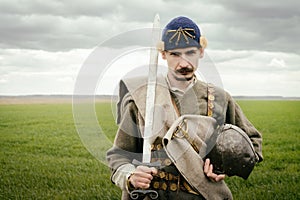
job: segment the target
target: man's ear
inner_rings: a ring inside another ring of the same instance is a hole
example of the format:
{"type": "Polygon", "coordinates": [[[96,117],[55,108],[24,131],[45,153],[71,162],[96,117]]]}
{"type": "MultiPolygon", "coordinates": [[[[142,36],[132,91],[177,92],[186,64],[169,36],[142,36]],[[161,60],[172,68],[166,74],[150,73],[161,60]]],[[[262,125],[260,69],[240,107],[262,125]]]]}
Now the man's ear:
{"type": "Polygon", "coordinates": [[[200,48],[199,51],[200,49],[200,58],[203,58],[204,56],[204,48],[200,48]]]}
{"type": "Polygon", "coordinates": [[[161,51],[162,59],[166,60],[166,51],[161,51]]]}

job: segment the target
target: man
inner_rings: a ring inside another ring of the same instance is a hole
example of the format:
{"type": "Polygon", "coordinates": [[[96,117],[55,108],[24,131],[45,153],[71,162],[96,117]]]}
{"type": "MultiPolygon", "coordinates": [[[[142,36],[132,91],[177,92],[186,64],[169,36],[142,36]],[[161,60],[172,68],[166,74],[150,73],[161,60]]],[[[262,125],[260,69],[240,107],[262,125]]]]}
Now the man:
{"type": "MultiPolygon", "coordinates": [[[[210,126],[210,120],[213,119],[219,126],[225,123],[236,125],[247,133],[254,147],[258,162],[262,160],[261,144],[262,140],[261,135],[246,118],[239,107],[228,93],[221,89],[198,80],[195,75],[199,59],[204,56],[204,50],[207,43],[196,24],[187,17],[176,17],[166,25],[162,35],[162,41],[160,47],[162,58],[167,61],[168,68],[167,77],[157,77],[156,98],[156,105],[160,106],[155,108],[154,135],[150,140],[152,144],[152,162],[158,162],[162,165],[158,168],[131,164],[134,159],[141,160],[143,145],[143,129],[145,113],[146,78],[139,78],[128,80],[121,80],[120,85],[120,93],[118,105],[118,120],[119,128],[112,148],[107,153],[107,158],[112,171],[112,181],[123,190],[122,199],[130,199],[129,194],[132,190],[149,188],[157,191],[160,199],[232,199],[231,193],[224,182],[225,174],[216,173],[209,159],[202,161],[201,159],[192,165],[179,164],[167,153],[162,140],[172,125],[179,116],[189,115],[206,116],[204,121],[210,126]],[[190,182],[189,176],[198,177],[190,182]]],[[[170,152],[179,155],[183,152],[170,152]]],[[[190,156],[186,157],[182,160],[187,160],[190,156]]]]}

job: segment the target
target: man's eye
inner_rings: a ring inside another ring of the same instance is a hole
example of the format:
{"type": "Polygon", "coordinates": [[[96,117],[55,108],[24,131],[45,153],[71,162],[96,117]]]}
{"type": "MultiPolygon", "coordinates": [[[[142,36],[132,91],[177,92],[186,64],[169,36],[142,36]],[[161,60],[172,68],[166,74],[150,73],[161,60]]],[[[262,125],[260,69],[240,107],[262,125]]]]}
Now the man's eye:
{"type": "Polygon", "coordinates": [[[180,56],[179,53],[171,52],[170,53],[171,56],[176,56],[176,57],[180,56]]]}
{"type": "Polygon", "coordinates": [[[197,52],[193,51],[189,51],[185,53],[187,54],[185,55],[191,56],[195,54],[197,52]]]}

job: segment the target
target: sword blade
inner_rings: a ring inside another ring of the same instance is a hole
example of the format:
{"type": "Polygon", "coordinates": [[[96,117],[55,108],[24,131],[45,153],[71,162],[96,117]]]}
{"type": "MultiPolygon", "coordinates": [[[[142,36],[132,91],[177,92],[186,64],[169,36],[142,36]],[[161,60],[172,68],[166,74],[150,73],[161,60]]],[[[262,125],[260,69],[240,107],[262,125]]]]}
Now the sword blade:
{"type": "Polygon", "coordinates": [[[149,70],[147,86],[146,106],[145,115],[145,126],[144,133],[143,154],[143,163],[150,163],[151,159],[151,145],[149,141],[149,139],[153,134],[153,127],[154,111],[155,99],[156,79],[157,75],[158,57],[159,52],[158,51],[156,47],[157,43],[160,39],[160,19],[158,14],[157,13],[154,19],[152,33],[152,47],[150,51],[150,57],[149,70]]]}

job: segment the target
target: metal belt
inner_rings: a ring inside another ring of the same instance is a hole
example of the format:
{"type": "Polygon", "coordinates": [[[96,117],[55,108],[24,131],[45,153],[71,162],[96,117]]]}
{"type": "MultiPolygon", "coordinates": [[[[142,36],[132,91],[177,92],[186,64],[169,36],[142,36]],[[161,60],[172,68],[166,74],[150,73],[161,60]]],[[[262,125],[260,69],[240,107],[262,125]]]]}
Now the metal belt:
{"type": "Polygon", "coordinates": [[[162,190],[166,191],[169,190],[174,192],[179,190],[193,194],[198,195],[199,195],[199,193],[191,187],[185,179],[180,175],[174,175],[174,174],[163,171],[159,171],[157,175],[154,175],[154,177],[151,183],[151,187],[154,189],[158,190],[162,190]]]}

